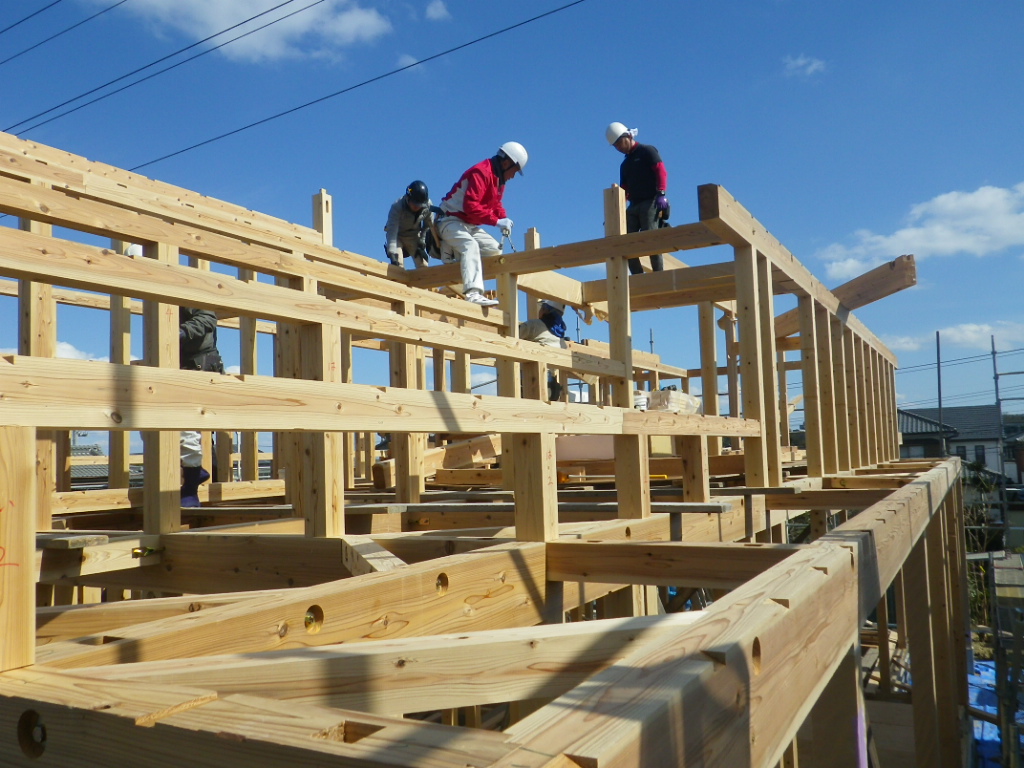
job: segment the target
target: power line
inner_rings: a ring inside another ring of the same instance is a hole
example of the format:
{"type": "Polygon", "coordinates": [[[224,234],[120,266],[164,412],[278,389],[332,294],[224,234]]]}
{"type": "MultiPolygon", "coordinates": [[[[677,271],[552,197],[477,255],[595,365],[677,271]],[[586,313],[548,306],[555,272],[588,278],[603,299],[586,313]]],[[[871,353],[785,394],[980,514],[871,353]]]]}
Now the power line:
{"type": "Polygon", "coordinates": [[[446,50],[408,65],[403,66],[340,90],[211,138],[136,166],[127,170],[135,171],[229,137],[336,97],[402,72],[411,68],[459,51],[575,6],[588,1],[586,0],[575,0],[567,4],[446,50]]]}
{"type": "Polygon", "coordinates": [[[84,103],[21,130],[23,134],[91,105],[117,94],[187,63],[215,51],[232,43],[300,13],[326,1],[324,0],[317,0],[308,5],[242,34],[211,48],[202,51],[188,58],[152,73],[117,89],[106,93],[84,103]]]}
{"type": "Polygon", "coordinates": [[[0,31],[0,35],[1,35],[48,9],[62,2],[64,0],[55,0],[48,5],[32,13],[18,21],[12,24],[0,31]]]}
{"type": "Polygon", "coordinates": [[[9,133],[17,127],[56,110],[70,103],[89,95],[173,57],[215,38],[295,1],[296,0],[286,0],[275,6],[205,38],[160,58],[143,66],[65,101],[30,117],[17,122],[2,130],[9,133]]]}
{"type": "Polygon", "coordinates": [[[117,0],[119,1],[103,9],[83,20],[78,22],[51,36],[1,61],[0,66],[1,66],[35,49],[76,28],[121,5],[128,0],[117,0]]]}
{"type": "MultiPolygon", "coordinates": [[[[942,361],[943,367],[967,364],[972,362],[989,361],[991,358],[991,353],[987,353],[942,361]]],[[[897,369],[896,373],[917,372],[929,369],[933,369],[937,367],[937,363],[928,363],[897,369]]],[[[1017,354],[1024,352],[1024,348],[1013,349],[1001,351],[996,353],[998,355],[1008,355],[1017,354]]]]}

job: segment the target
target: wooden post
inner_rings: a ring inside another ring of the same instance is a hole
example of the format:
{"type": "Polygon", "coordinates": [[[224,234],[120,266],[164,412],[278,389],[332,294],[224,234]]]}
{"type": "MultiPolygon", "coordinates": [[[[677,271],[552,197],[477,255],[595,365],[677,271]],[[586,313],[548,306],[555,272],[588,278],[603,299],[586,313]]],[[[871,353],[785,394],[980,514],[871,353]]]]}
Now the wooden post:
{"type": "Polygon", "coordinates": [[[812,739],[799,741],[800,768],[864,768],[868,767],[866,714],[862,688],[860,682],[860,650],[855,642],[842,659],[838,667],[815,703],[808,718],[812,739]]]}
{"type": "Polygon", "coordinates": [[[321,189],[312,197],[313,211],[313,228],[322,234],[324,245],[333,246],[333,220],[332,197],[325,189],[321,189]]]}
{"type": "Polygon", "coordinates": [[[847,396],[848,392],[845,365],[846,359],[845,355],[844,328],[838,317],[829,316],[829,327],[831,338],[833,392],[836,424],[835,437],[837,452],[837,471],[846,472],[852,468],[851,461],[847,396]]]}
{"type": "Polygon", "coordinates": [[[833,352],[831,343],[830,314],[822,305],[816,303],[815,308],[816,319],[815,334],[818,351],[818,382],[821,430],[823,453],[823,473],[832,475],[838,471],[838,448],[836,436],[836,415],[835,386],[833,376],[833,352]]]}
{"type": "Polygon", "coordinates": [[[934,768],[943,764],[939,754],[941,738],[936,687],[936,663],[934,641],[934,626],[932,618],[932,590],[929,584],[928,544],[926,538],[932,534],[928,529],[912,550],[903,568],[906,589],[909,598],[906,604],[910,650],[913,660],[913,679],[912,696],[916,761],[917,768],[934,768]]]}
{"type": "MultiPolygon", "coordinates": [[[[703,414],[711,416],[720,416],[717,340],[717,329],[714,316],[715,308],[711,302],[703,302],[699,305],[699,330],[701,361],[701,383],[703,406],[703,414]]],[[[707,439],[707,451],[709,456],[719,456],[722,452],[722,437],[710,435],[707,439]]]]}
{"type": "MultiPolygon", "coordinates": [[[[345,452],[343,440],[344,432],[314,432],[302,435],[304,448],[300,462],[296,465],[298,486],[294,498],[299,501],[297,512],[305,518],[305,535],[319,537],[340,537],[345,533],[344,506],[344,470],[345,452]]],[[[343,359],[340,329],[334,325],[302,325],[300,332],[302,379],[338,383],[342,380],[343,359]]]]}
{"type": "MultiPolygon", "coordinates": [[[[425,487],[423,468],[424,435],[420,433],[393,433],[391,440],[391,451],[396,463],[396,502],[418,503],[425,487]]],[[[406,388],[417,388],[417,347],[411,344],[389,343],[391,359],[391,376],[392,386],[406,388]]],[[[396,302],[392,304],[394,311],[401,316],[411,316],[415,311],[413,307],[404,302],[396,302]]]]}
{"type": "MultiPolygon", "coordinates": [[[[174,532],[180,529],[180,431],[144,431],[142,435],[145,467],[143,503],[143,530],[150,534],[174,532]]],[[[169,369],[179,369],[179,309],[176,305],[146,300],[143,307],[144,327],[144,359],[147,366],[169,369]]],[[[154,243],[143,246],[143,256],[167,264],[178,264],[178,249],[162,243],[154,243]]]]}
{"type": "MultiPolygon", "coordinates": [[[[610,335],[609,357],[624,364],[623,377],[616,377],[612,383],[613,405],[630,410],[633,406],[633,392],[632,325],[628,266],[625,258],[616,256],[606,260],[610,335]]],[[[647,435],[615,435],[614,440],[617,496],[620,518],[641,518],[650,516],[649,457],[647,435]]],[[[623,190],[616,185],[605,191],[605,230],[607,237],[625,233],[625,200],[623,190]]]]}
{"type": "Polygon", "coordinates": [[[35,429],[25,427],[0,426],[0,625],[3,629],[0,645],[0,673],[35,663],[35,566],[36,490],[37,486],[35,429]]]}
{"type": "MultiPolygon", "coordinates": [[[[239,317],[240,358],[240,372],[244,375],[255,375],[258,371],[258,337],[255,317],[239,317]]],[[[258,456],[258,433],[251,431],[241,432],[239,445],[240,461],[240,478],[244,481],[253,481],[259,479],[258,456]]],[[[249,283],[257,282],[255,272],[247,269],[239,269],[239,279],[249,283]]]]}
{"type": "MultiPolygon", "coordinates": [[[[959,666],[954,658],[954,644],[952,634],[951,602],[949,578],[950,568],[947,559],[947,541],[944,510],[941,504],[929,523],[926,543],[928,554],[928,582],[930,590],[934,680],[940,744],[941,766],[945,768],[958,768],[961,764],[961,749],[958,710],[958,683],[954,678],[954,672],[959,666]]],[[[912,670],[916,682],[916,656],[912,656],[912,670]]],[[[911,654],[914,649],[912,636],[911,654]]]]}
{"type": "Polygon", "coordinates": [[[862,453],[862,436],[863,426],[860,414],[859,401],[860,397],[855,335],[849,328],[844,328],[843,335],[843,355],[845,371],[846,395],[848,434],[851,468],[861,467],[865,463],[862,453]]]}
{"type": "MultiPolygon", "coordinates": [[[[519,314],[518,277],[512,273],[502,273],[497,280],[499,307],[505,314],[506,321],[501,331],[506,338],[518,338],[519,314]]],[[[521,388],[519,363],[508,359],[498,359],[496,363],[497,392],[500,397],[519,398],[521,388]]],[[[522,443],[512,434],[503,434],[501,462],[503,489],[513,489],[517,487],[515,477],[517,463],[515,452],[522,443]]],[[[527,248],[531,247],[528,239],[527,248]]]]}
{"type": "Polygon", "coordinates": [[[678,439],[682,460],[683,498],[684,502],[707,503],[711,501],[709,477],[709,438],[699,436],[683,436],[678,439]]]}
{"type": "Polygon", "coordinates": [[[763,430],[761,441],[766,463],[765,486],[779,487],[783,481],[778,404],[779,382],[776,368],[773,285],[771,262],[763,255],[756,252],[757,297],[760,364],[762,374],[761,393],[762,412],[760,418],[763,430]]]}
{"type": "MultiPolygon", "coordinates": [[[[112,364],[127,365],[131,364],[131,298],[111,294],[109,311],[110,333],[109,357],[112,364]]],[[[124,430],[108,431],[108,487],[122,489],[129,488],[130,460],[130,432],[124,430]]],[[[127,252],[128,244],[118,240],[111,240],[111,248],[124,256],[127,252]]]]}
{"type": "Polygon", "coordinates": [[[802,361],[802,384],[804,400],[806,457],[808,475],[812,477],[821,477],[824,473],[823,455],[824,451],[822,432],[818,379],[819,373],[815,302],[812,297],[801,295],[798,299],[798,315],[800,330],[802,361]]]}
{"type": "MultiPolygon", "coordinates": [[[[18,284],[19,316],[19,354],[43,357],[55,357],[57,340],[56,334],[57,314],[52,285],[19,280],[18,284]]],[[[52,528],[52,501],[54,492],[58,490],[58,476],[61,472],[58,446],[60,438],[58,431],[40,430],[36,432],[36,481],[37,485],[36,530],[47,531],[52,528]]],[[[20,230],[48,237],[52,235],[52,225],[21,217],[18,222],[20,230]]]]}
{"type": "Polygon", "coordinates": [[[856,338],[854,355],[856,362],[855,374],[857,379],[858,398],[857,402],[858,418],[860,438],[860,467],[873,464],[877,461],[873,451],[873,435],[872,422],[870,417],[871,409],[871,396],[868,358],[865,353],[865,344],[862,339],[856,338]]]}

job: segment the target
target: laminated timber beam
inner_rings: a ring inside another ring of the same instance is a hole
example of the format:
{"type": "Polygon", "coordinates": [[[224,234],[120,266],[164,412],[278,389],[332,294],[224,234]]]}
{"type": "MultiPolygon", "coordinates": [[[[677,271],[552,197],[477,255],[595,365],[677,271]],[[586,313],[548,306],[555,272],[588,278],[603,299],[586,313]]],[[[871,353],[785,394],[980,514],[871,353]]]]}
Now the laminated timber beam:
{"type": "Polygon", "coordinates": [[[0,766],[21,766],[39,760],[61,766],[129,764],[168,768],[181,765],[187,754],[187,765],[204,768],[244,765],[248,768],[279,768],[284,765],[340,765],[364,768],[447,768],[486,767],[508,753],[510,749],[503,734],[474,728],[462,728],[243,695],[220,697],[209,688],[169,687],[149,688],[132,683],[105,683],[38,667],[13,673],[0,680],[0,723],[13,737],[0,757],[0,766]]]}
{"type": "Polygon", "coordinates": [[[595,581],[601,583],[627,583],[666,586],[733,589],[787,558],[801,548],[797,545],[775,544],[732,544],[652,542],[599,543],[589,542],[552,542],[547,547],[548,579],[564,581],[595,581]]]}
{"type": "MultiPolygon", "coordinates": [[[[565,245],[544,247],[516,253],[482,258],[483,272],[489,277],[510,273],[522,275],[601,263],[610,258],[631,258],[672,251],[693,249],[722,244],[722,238],[700,222],[638,233],[614,235],[565,245]]],[[[458,282],[460,275],[458,264],[448,264],[415,270],[408,274],[409,285],[422,288],[436,287],[458,282]]]]}
{"type": "Polygon", "coordinates": [[[425,345],[523,361],[553,360],[565,367],[601,375],[614,375],[621,370],[621,363],[501,337],[414,316],[398,318],[390,310],[339,301],[259,283],[251,283],[223,275],[170,264],[134,259],[100,248],[63,241],[56,248],[54,239],[4,228],[0,233],[0,271],[24,279],[45,279],[58,284],[90,290],[104,289],[115,293],[209,309],[227,308],[244,316],[297,323],[320,324],[358,334],[401,342],[415,341],[425,345]]]}
{"type": "Polygon", "coordinates": [[[100,365],[89,361],[57,360],[13,356],[0,359],[0,382],[5,418],[9,424],[104,430],[177,429],[228,430],[434,432],[488,433],[493,432],[573,434],[686,435],[710,434],[752,436],[760,433],[760,424],[748,419],[702,416],[510,398],[257,376],[211,374],[136,366],[100,365]],[[73,382],[76,398],[69,398],[69,382],[73,382]]]}
{"type": "Polygon", "coordinates": [[[332,646],[250,655],[222,655],[199,659],[128,664],[76,670],[76,674],[104,681],[131,682],[148,686],[177,686],[210,688],[222,697],[234,694],[248,694],[301,703],[342,708],[385,715],[536,699],[553,699],[582,683],[595,672],[620,661],[640,644],[656,640],[702,619],[698,611],[666,616],[600,620],[486,632],[470,632],[341,646],[332,646]]]}
{"type": "Polygon", "coordinates": [[[52,643],[39,650],[36,662],[63,669],[132,660],[142,661],[207,655],[226,652],[250,652],[425,634],[440,626],[468,630],[540,624],[544,597],[544,544],[535,543],[496,545],[483,551],[449,557],[441,564],[432,562],[410,565],[402,569],[291,590],[279,598],[252,605],[248,602],[215,607],[190,616],[167,618],[123,629],[116,637],[94,638],[98,645],[87,642],[52,643]],[[388,610],[380,612],[380,590],[388,590],[388,610]]]}
{"type": "MultiPolygon", "coordinates": [[[[915,256],[903,255],[896,259],[881,265],[833,289],[832,292],[846,310],[853,310],[874,302],[905,289],[914,287],[917,283],[915,256]]],[[[779,315],[775,321],[776,337],[787,337],[800,331],[797,310],[790,310],[779,315]]]]}

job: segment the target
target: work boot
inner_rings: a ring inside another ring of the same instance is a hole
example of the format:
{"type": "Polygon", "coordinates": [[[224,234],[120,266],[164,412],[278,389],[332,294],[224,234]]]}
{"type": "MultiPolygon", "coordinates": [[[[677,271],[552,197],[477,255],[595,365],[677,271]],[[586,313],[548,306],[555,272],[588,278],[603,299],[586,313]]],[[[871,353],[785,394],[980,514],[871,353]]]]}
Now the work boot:
{"type": "Polygon", "coordinates": [[[210,479],[210,475],[205,469],[201,467],[182,467],[183,481],[180,492],[181,497],[180,502],[181,507],[190,508],[196,508],[202,506],[198,496],[198,486],[210,479]]]}

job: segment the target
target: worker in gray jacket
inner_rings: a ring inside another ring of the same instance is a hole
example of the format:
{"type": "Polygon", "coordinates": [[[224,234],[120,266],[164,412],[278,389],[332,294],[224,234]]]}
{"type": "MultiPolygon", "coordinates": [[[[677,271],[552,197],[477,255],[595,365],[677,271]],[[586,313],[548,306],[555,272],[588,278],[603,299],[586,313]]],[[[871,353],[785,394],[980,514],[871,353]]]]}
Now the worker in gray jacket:
{"type": "Polygon", "coordinates": [[[404,195],[392,204],[385,227],[386,237],[385,250],[391,264],[404,267],[403,258],[412,257],[417,268],[428,266],[429,259],[426,243],[426,234],[430,226],[434,211],[433,212],[426,184],[422,181],[416,180],[408,186],[404,195]]]}

